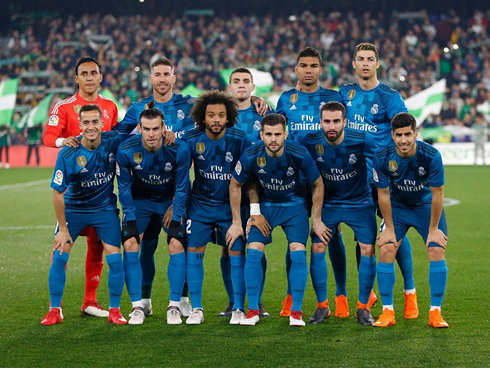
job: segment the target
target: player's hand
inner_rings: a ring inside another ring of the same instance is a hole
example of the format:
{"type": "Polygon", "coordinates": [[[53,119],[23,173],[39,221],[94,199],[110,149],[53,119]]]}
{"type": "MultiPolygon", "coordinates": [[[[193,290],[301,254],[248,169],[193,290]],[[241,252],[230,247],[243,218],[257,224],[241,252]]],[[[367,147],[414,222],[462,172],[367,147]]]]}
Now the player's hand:
{"type": "Polygon", "coordinates": [[[394,230],[395,229],[386,228],[381,232],[377,238],[377,243],[379,248],[390,243],[397,247],[397,243],[396,236],[394,230]]]}
{"type": "Polygon", "coordinates": [[[245,236],[242,226],[237,225],[232,223],[227,232],[225,238],[228,249],[231,249],[234,243],[238,237],[240,237],[244,238],[245,236]]]}
{"type": "Polygon", "coordinates": [[[78,137],[72,136],[70,137],[65,138],[62,144],[62,146],[74,147],[78,147],[79,146],[79,142],[78,137]]]}
{"type": "Polygon", "coordinates": [[[272,108],[267,102],[267,101],[257,96],[252,96],[251,99],[254,106],[258,114],[262,116],[265,115],[270,109],[272,112],[272,108]]]}
{"type": "Polygon", "coordinates": [[[164,143],[167,147],[168,146],[174,143],[176,139],[176,136],[174,132],[172,131],[164,131],[162,135],[163,135],[164,139],[164,143]]]}
{"type": "Polygon", "coordinates": [[[328,245],[328,244],[331,239],[332,235],[332,231],[321,221],[313,221],[312,224],[312,229],[313,231],[319,238],[324,245],[328,245]]]}
{"type": "Polygon", "coordinates": [[[60,254],[63,254],[65,245],[68,244],[73,245],[73,241],[68,231],[66,230],[60,230],[56,235],[53,243],[54,247],[53,248],[53,252],[59,249],[60,250],[60,254]]]}
{"type": "Polygon", "coordinates": [[[262,214],[258,215],[251,215],[248,221],[247,222],[247,228],[246,226],[247,235],[250,231],[252,226],[253,226],[257,227],[264,237],[268,237],[270,233],[271,229],[270,225],[262,214]]]}
{"type": "Polygon", "coordinates": [[[179,241],[183,246],[185,245],[186,237],[186,233],[183,224],[182,225],[179,221],[173,220],[170,223],[168,233],[168,242],[169,244],[172,239],[175,239],[179,241]]]}
{"type": "Polygon", "coordinates": [[[173,214],[173,205],[170,205],[167,210],[163,218],[163,223],[165,228],[170,228],[170,226],[173,214]]]}
{"type": "Polygon", "coordinates": [[[444,249],[446,248],[448,239],[446,235],[439,229],[435,229],[433,230],[429,230],[429,231],[426,244],[426,248],[428,248],[430,243],[435,243],[439,245],[444,249]]]}
{"type": "Polygon", "coordinates": [[[138,244],[140,244],[140,238],[139,233],[137,227],[136,220],[131,220],[123,223],[121,235],[122,239],[123,246],[125,242],[129,239],[133,237],[135,238],[138,244]]]}

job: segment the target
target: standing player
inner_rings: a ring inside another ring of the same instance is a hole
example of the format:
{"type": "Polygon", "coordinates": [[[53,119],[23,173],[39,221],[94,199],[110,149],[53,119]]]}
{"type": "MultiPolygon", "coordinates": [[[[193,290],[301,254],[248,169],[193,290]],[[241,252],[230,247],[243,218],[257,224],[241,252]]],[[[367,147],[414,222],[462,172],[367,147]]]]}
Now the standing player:
{"type": "Polygon", "coordinates": [[[383,306],[383,313],[373,325],[375,327],[386,327],[396,324],[393,306],[393,291],[395,280],[394,260],[400,243],[410,227],[414,227],[424,240],[430,261],[429,274],[429,282],[431,293],[431,306],[429,314],[429,325],[436,328],[450,327],[441,316],[441,306],[446,288],[448,268],[445,259],[445,249],[447,245],[447,226],[443,206],[444,169],[439,151],[425,142],[417,141],[416,120],[410,113],[398,113],[392,120],[392,138],[395,144],[378,151],[374,158],[373,178],[378,191],[379,204],[386,225],[378,238],[379,255],[380,259],[377,268],[378,283],[383,306]]]}
{"type": "Polygon", "coordinates": [[[51,186],[54,191],[54,205],[57,222],[53,256],[49,274],[50,311],[42,320],[41,325],[52,325],[62,322],[61,301],[66,279],[66,266],[73,243],[85,227],[90,226],[94,228],[102,242],[110,269],[108,279],[110,302],[108,321],[115,324],[127,324],[120,311],[119,306],[124,284],[124,270],[120,251],[121,235],[116,196],[113,191],[114,177],[116,169],[115,154],[120,141],[119,135],[114,132],[101,132],[103,126],[102,111],[98,105],[88,104],[80,108],[80,127],[83,136],[76,147],[65,147],[59,153],[51,186]]]}
{"type": "MultiPolygon", "coordinates": [[[[377,192],[371,180],[373,154],[380,148],[384,148],[392,144],[391,137],[391,119],[398,113],[408,111],[400,94],[378,80],[377,71],[380,65],[377,48],[371,43],[361,43],[355,47],[352,64],[357,74],[358,83],[343,85],[339,91],[343,102],[347,109],[347,128],[353,130],[364,131],[374,137],[375,144],[371,148],[371,152],[367,157],[368,171],[375,203],[377,192]]],[[[404,278],[404,284],[405,304],[404,317],[408,319],[417,318],[419,313],[413,276],[413,271],[411,247],[408,238],[405,236],[397,253],[397,261],[404,278]]],[[[370,303],[375,303],[375,294],[373,293],[370,303]]],[[[359,260],[359,251],[357,255],[359,260]]]]}
{"type": "MultiPolygon", "coordinates": [[[[359,132],[351,130],[344,130],[346,122],[345,115],[346,111],[344,105],[332,100],[321,107],[321,121],[322,131],[308,134],[300,143],[307,148],[321,173],[325,189],[322,213],[322,221],[333,233],[337,232],[338,227],[342,221],[352,228],[361,246],[361,260],[359,270],[359,297],[356,316],[361,324],[370,325],[375,321],[370,314],[369,297],[375,280],[376,270],[375,250],[374,246],[376,237],[377,229],[374,207],[368,181],[365,152],[372,143],[372,137],[364,132],[359,132]]],[[[313,324],[320,323],[330,316],[330,312],[327,296],[327,264],[325,258],[325,246],[316,235],[312,234],[312,249],[310,266],[311,280],[317,296],[317,309],[308,321],[313,324]]]]}
{"type": "MultiPolygon", "coordinates": [[[[229,185],[232,172],[240,156],[250,144],[245,132],[234,127],[238,115],[238,111],[234,99],[224,92],[211,91],[203,94],[197,99],[191,114],[196,122],[197,128],[187,133],[185,139],[191,152],[195,175],[188,212],[187,229],[188,244],[187,263],[187,279],[194,308],[186,322],[188,324],[200,324],[204,321],[202,301],[202,288],[204,275],[203,258],[207,243],[212,241],[222,246],[226,246],[225,233],[232,223],[232,215],[229,200],[229,185]]],[[[231,266],[231,277],[234,293],[234,303],[232,317],[229,324],[238,324],[245,316],[244,309],[245,287],[244,281],[245,247],[245,241],[241,238],[228,247],[231,266]]]]}
{"type": "MultiPolygon", "coordinates": [[[[300,172],[312,187],[313,206],[312,229],[325,245],[328,241],[330,232],[321,221],[321,206],[323,199],[323,184],[320,174],[309,153],[304,147],[290,140],[287,141],[286,120],[281,114],[268,114],[261,121],[261,136],[263,142],[257,143],[243,154],[236,166],[230,185],[230,199],[233,215],[233,223],[227,233],[226,240],[231,247],[244,236],[240,214],[241,194],[241,187],[251,175],[256,175],[259,182],[259,194],[261,210],[271,229],[280,225],[286,233],[291,258],[290,279],[293,300],[290,318],[290,326],[304,326],[301,309],[308,276],[305,245],[309,234],[309,223],[306,203],[304,196],[298,195],[300,172]]],[[[246,288],[249,304],[249,310],[246,317],[240,324],[250,326],[259,322],[258,296],[262,280],[261,263],[265,246],[273,240],[270,232],[267,237],[256,227],[252,227],[248,235],[248,252],[245,269],[246,288]]]]}
{"type": "MultiPolygon", "coordinates": [[[[307,47],[298,54],[295,69],[300,90],[294,89],[284,92],[280,97],[277,106],[277,113],[284,115],[287,119],[288,133],[288,138],[300,142],[308,133],[320,131],[320,110],[323,105],[330,101],[342,102],[340,95],[335,91],[320,86],[319,78],[322,72],[322,59],[320,53],[312,47],[307,47]]],[[[338,285],[346,284],[346,265],[345,248],[340,231],[331,239],[328,249],[336,280],[338,285]]],[[[288,281],[288,292],[281,311],[281,316],[290,316],[292,302],[290,286],[288,281]]],[[[345,303],[337,303],[336,316],[348,316],[348,308],[345,303]]],[[[286,267],[287,273],[290,266],[290,261],[287,253],[286,258],[286,267]]]]}
{"type": "MultiPolygon", "coordinates": [[[[167,324],[182,324],[181,313],[179,306],[185,278],[185,267],[186,259],[184,249],[184,234],[183,221],[189,186],[190,153],[184,142],[179,141],[168,146],[163,145],[162,133],[165,129],[164,118],[162,112],[154,107],[154,102],[149,102],[148,109],[141,111],[138,129],[141,134],[133,136],[120,145],[117,153],[119,197],[124,213],[123,228],[131,229],[126,237],[123,230],[123,242],[128,236],[133,248],[132,259],[141,268],[138,258],[139,240],[143,235],[152,217],[157,216],[161,225],[168,208],[173,204],[173,208],[171,221],[168,231],[168,238],[170,258],[167,274],[170,286],[170,302],[167,312],[167,324]]],[[[141,277],[136,285],[141,299],[141,277]]],[[[125,260],[129,253],[125,252],[125,260]]],[[[134,308],[139,307],[133,303],[134,308]]]]}
{"type": "MultiPolygon", "coordinates": [[[[78,90],[76,94],[57,103],[51,110],[43,138],[44,144],[49,147],[77,147],[79,143],[78,138],[80,134],[79,117],[79,112],[82,106],[89,104],[96,104],[102,109],[103,131],[110,131],[117,123],[118,114],[116,105],[108,99],[98,94],[98,90],[103,78],[100,65],[93,57],[82,57],[77,63],[75,69],[75,80],[78,90]]],[[[103,247],[99,244],[96,232],[90,227],[82,231],[80,235],[87,236],[87,255],[85,269],[85,291],[83,304],[81,310],[83,314],[107,318],[108,314],[97,302],[96,295],[103,267],[103,247]]]]}

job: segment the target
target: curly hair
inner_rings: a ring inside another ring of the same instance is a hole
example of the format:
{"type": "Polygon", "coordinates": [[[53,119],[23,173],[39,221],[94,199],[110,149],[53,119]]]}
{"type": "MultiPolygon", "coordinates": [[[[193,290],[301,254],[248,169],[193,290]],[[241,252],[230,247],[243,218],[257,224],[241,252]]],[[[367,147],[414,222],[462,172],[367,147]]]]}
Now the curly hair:
{"type": "Polygon", "coordinates": [[[191,116],[195,122],[196,126],[199,130],[205,130],[205,121],[206,109],[208,105],[216,105],[221,104],[225,106],[228,120],[226,127],[229,128],[233,127],[237,123],[238,111],[238,106],[234,98],[227,93],[215,90],[202,93],[195,101],[195,103],[190,113],[191,116]]]}

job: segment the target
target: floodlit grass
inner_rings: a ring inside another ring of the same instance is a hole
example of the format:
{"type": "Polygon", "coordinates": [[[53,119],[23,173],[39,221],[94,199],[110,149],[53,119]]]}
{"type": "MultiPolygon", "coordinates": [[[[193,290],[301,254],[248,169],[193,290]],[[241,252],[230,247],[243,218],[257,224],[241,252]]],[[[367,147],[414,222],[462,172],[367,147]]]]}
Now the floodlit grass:
{"type": "MultiPolygon", "coordinates": [[[[105,319],[79,316],[84,287],[84,261],[86,246],[84,238],[78,239],[72,251],[67,271],[67,281],[63,300],[65,320],[62,324],[50,327],[41,326],[40,322],[49,307],[48,274],[55,220],[49,183],[52,173],[51,169],[22,169],[0,170],[0,292],[2,304],[0,315],[0,366],[234,366],[351,366],[355,367],[462,366],[480,367],[489,365],[490,338],[489,235],[486,229],[489,219],[490,197],[487,192],[490,181],[490,171],[485,167],[446,167],[445,197],[459,200],[460,204],[446,208],[449,230],[449,244],[447,250],[449,277],[442,313],[451,328],[437,330],[428,326],[429,291],[428,284],[428,262],[425,248],[419,235],[411,230],[409,234],[413,249],[415,279],[421,313],[417,320],[404,320],[403,313],[402,277],[398,270],[395,292],[396,325],[383,330],[359,325],[354,317],[343,319],[331,317],[322,324],[303,328],[289,327],[287,318],[278,317],[286,286],[284,264],[286,245],[282,231],[275,231],[273,244],[267,246],[268,268],[263,302],[272,317],[262,319],[256,327],[229,326],[228,319],[218,318],[217,313],[227,305],[227,298],[221,279],[218,246],[209,245],[205,258],[204,303],[205,321],[201,326],[168,326],[165,321],[169,290],[166,275],[168,254],[165,242],[161,241],[156,255],[157,271],[153,294],[154,316],[147,318],[143,326],[115,326],[107,323],[105,319]],[[32,185],[11,186],[35,181],[32,185]]],[[[352,231],[343,225],[344,237],[348,253],[348,281],[349,303],[354,316],[357,297],[357,276],[352,231]]],[[[309,280],[303,308],[307,319],[316,305],[313,289],[309,280]]],[[[98,295],[99,303],[108,307],[107,270],[106,265],[98,295]]],[[[328,280],[330,303],[333,310],[335,289],[331,267],[328,280]]],[[[121,306],[125,316],[130,312],[131,304],[125,290],[121,306]]],[[[375,318],[381,313],[380,303],[372,310],[375,318]]]]}

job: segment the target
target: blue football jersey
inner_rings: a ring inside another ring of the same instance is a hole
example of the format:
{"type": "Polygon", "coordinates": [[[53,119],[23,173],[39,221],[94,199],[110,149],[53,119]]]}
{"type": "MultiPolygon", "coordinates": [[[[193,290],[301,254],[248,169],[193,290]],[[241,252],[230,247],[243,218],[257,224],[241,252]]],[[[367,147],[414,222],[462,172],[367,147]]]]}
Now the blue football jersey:
{"type": "Polygon", "coordinates": [[[165,125],[167,130],[172,131],[176,134],[176,138],[182,138],[186,131],[194,128],[194,123],[190,115],[190,111],[193,107],[194,101],[190,95],[184,96],[180,94],[173,94],[171,100],[165,103],[157,103],[154,99],[153,95],[149,96],[138,102],[133,103],[126,113],[124,119],[117,124],[114,129],[123,135],[128,136],[135,129],[139,122],[139,118],[142,111],[146,108],[148,103],[152,101],[156,103],[154,108],[156,108],[163,112],[165,125]]]}
{"type": "Polygon", "coordinates": [[[245,183],[250,176],[254,174],[258,178],[259,184],[259,196],[261,205],[272,206],[291,206],[305,203],[305,193],[300,192],[306,188],[300,185],[300,172],[308,183],[313,183],[321,176],[313,160],[305,147],[293,141],[286,140],[284,147],[284,152],[281,157],[275,158],[271,157],[267,154],[265,146],[262,141],[257,143],[247,150],[240,158],[233,173],[234,178],[241,183],[245,183]]]}
{"type": "Polygon", "coordinates": [[[116,169],[116,152],[121,140],[118,132],[102,132],[101,144],[94,150],[88,150],[80,144],[78,147],[65,147],[59,152],[51,184],[52,188],[60,192],[64,192],[65,211],[85,213],[117,208],[117,198],[114,192],[114,177],[116,169]]]}
{"type": "Polygon", "coordinates": [[[118,167],[117,173],[118,177],[119,199],[121,203],[126,220],[135,220],[135,208],[133,204],[133,199],[146,199],[157,202],[172,200],[175,194],[173,209],[173,220],[179,221],[185,213],[185,208],[189,190],[190,153],[185,142],[179,141],[169,146],[162,145],[156,153],[150,153],[144,148],[141,135],[137,135],[130,138],[120,145],[116,156],[118,167]]]}
{"type": "Polygon", "coordinates": [[[232,172],[236,164],[240,157],[251,144],[245,132],[232,126],[232,128],[226,128],[224,136],[218,140],[213,140],[208,137],[205,130],[200,130],[196,128],[187,132],[184,138],[189,148],[193,164],[194,172],[194,180],[191,193],[191,201],[198,201],[206,205],[217,206],[229,203],[229,188],[232,172]]]}
{"type": "MultiPolygon", "coordinates": [[[[248,109],[243,110],[239,110],[239,115],[237,119],[237,124],[234,126],[246,132],[251,143],[254,144],[259,141],[261,141],[260,135],[261,127],[261,121],[263,116],[259,115],[252,104],[248,109]]],[[[265,114],[273,113],[274,111],[267,110],[269,111],[265,114]]]]}
{"type": "Polygon", "coordinates": [[[318,91],[311,93],[302,92],[292,89],[283,93],[280,97],[277,104],[276,112],[285,116],[287,120],[288,134],[288,138],[293,140],[299,142],[309,133],[320,130],[320,108],[327,102],[334,101],[343,102],[337,91],[319,87],[318,91]]]}
{"type": "Polygon", "coordinates": [[[440,152],[432,146],[422,141],[417,141],[417,147],[415,155],[410,158],[403,158],[398,155],[394,144],[377,152],[374,158],[373,176],[375,185],[380,188],[385,188],[390,187],[392,204],[395,207],[408,207],[412,208],[421,207],[430,207],[432,198],[430,187],[439,187],[444,185],[444,169],[440,152]]]}
{"type": "Polygon", "coordinates": [[[340,88],[339,92],[346,109],[347,129],[367,132],[375,137],[375,144],[370,151],[368,159],[369,168],[372,168],[371,162],[374,154],[378,148],[386,147],[392,144],[391,131],[391,120],[397,113],[404,112],[408,112],[402,97],[397,91],[380,82],[377,87],[369,91],[365,91],[360,87],[358,83],[344,85],[340,88]]]}
{"type": "Polygon", "coordinates": [[[366,158],[366,151],[371,142],[372,138],[364,132],[360,132],[349,130],[344,130],[344,140],[338,145],[332,145],[327,142],[323,131],[308,134],[301,142],[307,149],[311,155],[321,173],[325,188],[324,201],[324,205],[331,207],[347,208],[368,207],[373,205],[370,187],[368,181],[366,158]]]}

